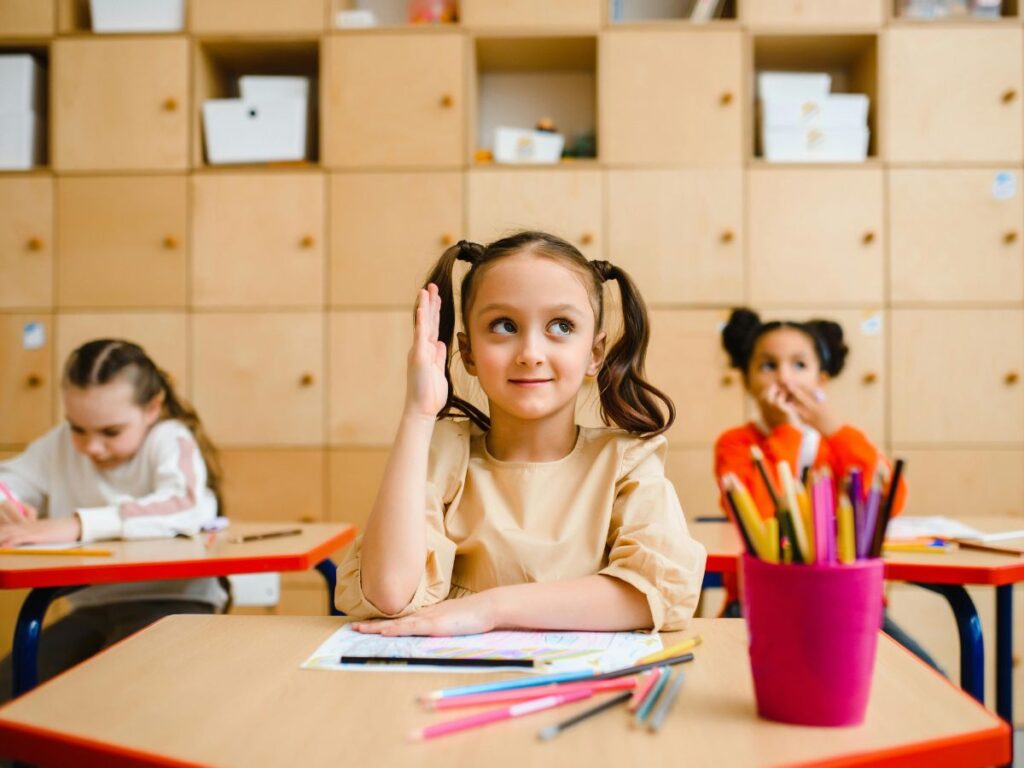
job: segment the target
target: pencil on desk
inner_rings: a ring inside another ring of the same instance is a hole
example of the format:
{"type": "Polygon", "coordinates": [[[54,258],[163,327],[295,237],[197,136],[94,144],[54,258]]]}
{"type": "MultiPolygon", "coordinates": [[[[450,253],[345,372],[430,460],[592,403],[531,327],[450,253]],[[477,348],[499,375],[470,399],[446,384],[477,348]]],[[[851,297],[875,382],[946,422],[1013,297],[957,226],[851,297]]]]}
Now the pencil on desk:
{"type": "Polygon", "coordinates": [[[244,535],[227,539],[231,543],[243,543],[267,539],[299,535],[302,533],[302,529],[290,529],[286,530],[244,535]]]}
{"type": "Polygon", "coordinates": [[[668,668],[662,668],[659,672],[659,677],[636,710],[634,723],[638,725],[644,722],[653,708],[668,680],[671,675],[671,670],[668,668]]]}
{"type": "Polygon", "coordinates": [[[442,710],[480,706],[492,704],[508,704],[540,698],[547,696],[587,689],[597,693],[610,691],[635,690],[638,681],[634,676],[607,680],[590,682],[586,681],[555,684],[538,687],[522,688],[423,701],[427,708],[434,710],[442,710]]]}
{"type": "Polygon", "coordinates": [[[95,556],[113,556],[112,550],[96,549],[69,548],[67,549],[48,549],[44,548],[36,549],[10,548],[0,548],[0,555],[52,556],[80,556],[84,557],[95,556]]]}
{"type": "Polygon", "coordinates": [[[635,712],[657,681],[660,674],[659,670],[653,670],[644,675],[641,681],[635,688],[632,696],[627,705],[628,712],[635,712]]]}
{"type": "Polygon", "coordinates": [[[422,666],[476,668],[485,667],[496,667],[535,668],[535,660],[529,659],[463,658],[441,657],[385,657],[344,655],[339,658],[339,663],[344,664],[366,666],[422,666]]]}
{"type": "Polygon", "coordinates": [[[651,717],[648,726],[650,731],[656,733],[660,728],[668,713],[671,709],[679,693],[685,678],[683,670],[681,669],[675,673],[675,678],[663,697],[657,709],[651,717]]]}
{"type": "Polygon", "coordinates": [[[582,712],[571,718],[543,729],[538,734],[538,738],[543,741],[550,740],[563,731],[577,724],[612,708],[626,701],[631,695],[628,691],[582,712]]]}
{"type": "Polygon", "coordinates": [[[946,538],[942,540],[952,543],[957,544],[959,548],[963,549],[1016,556],[1019,557],[1024,555],[1024,549],[999,546],[957,538],[946,538]]]}
{"type": "Polygon", "coordinates": [[[642,664],[664,660],[691,650],[702,642],[702,638],[698,635],[643,657],[636,662],[642,664]]]}

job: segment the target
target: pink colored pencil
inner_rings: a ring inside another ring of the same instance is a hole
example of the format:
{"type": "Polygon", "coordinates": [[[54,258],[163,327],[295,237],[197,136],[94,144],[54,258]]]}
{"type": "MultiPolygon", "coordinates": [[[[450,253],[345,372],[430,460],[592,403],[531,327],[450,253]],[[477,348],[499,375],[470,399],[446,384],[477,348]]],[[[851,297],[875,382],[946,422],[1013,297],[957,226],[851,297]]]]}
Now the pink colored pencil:
{"type": "Polygon", "coordinates": [[[28,518],[29,514],[25,506],[21,503],[8,486],[4,483],[0,481],[0,493],[18,509],[23,518],[28,518]]]}
{"type": "Polygon", "coordinates": [[[627,705],[628,711],[633,712],[639,707],[650,691],[655,685],[660,674],[660,669],[655,669],[646,674],[634,690],[634,693],[627,705]]]}
{"type": "Polygon", "coordinates": [[[594,694],[591,688],[573,692],[545,697],[522,702],[506,707],[485,711],[465,718],[450,720],[425,727],[408,735],[411,740],[426,740],[504,720],[531,714],[585,699],[594,694]]]}
{"type": "Polygon", "coordinates": [[[814,481],[812,488],[812,497],[815,545],[815,563],[826,563],[828,550],[825,508],[825,502],[823,492],[823,478],[819,476],[814,481]]]}
{"type": "Polygon", "coordinates": [[[638,683],[634,676],[600,681],[554,684],[545,686],[497,691],[438,699],[424,702],[432,709],[441,710],[504,703],[511,703],[584,690],[589,690],[595,693],[600,692],[633,689],[638,683]]]}

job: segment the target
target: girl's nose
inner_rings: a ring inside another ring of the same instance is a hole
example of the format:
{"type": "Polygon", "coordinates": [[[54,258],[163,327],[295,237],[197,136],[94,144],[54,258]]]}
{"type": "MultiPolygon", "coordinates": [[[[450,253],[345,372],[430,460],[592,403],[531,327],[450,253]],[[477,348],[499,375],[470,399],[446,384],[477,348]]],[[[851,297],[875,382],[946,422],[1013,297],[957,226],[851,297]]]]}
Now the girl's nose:
{"type": "Polygon", "coordinates": [[[516,359],[517,364],[529,366],[535,366],[539,364],[543,361],[543,357],[539,340],[532,333],[523,333],[521,342],[516,359]]]}

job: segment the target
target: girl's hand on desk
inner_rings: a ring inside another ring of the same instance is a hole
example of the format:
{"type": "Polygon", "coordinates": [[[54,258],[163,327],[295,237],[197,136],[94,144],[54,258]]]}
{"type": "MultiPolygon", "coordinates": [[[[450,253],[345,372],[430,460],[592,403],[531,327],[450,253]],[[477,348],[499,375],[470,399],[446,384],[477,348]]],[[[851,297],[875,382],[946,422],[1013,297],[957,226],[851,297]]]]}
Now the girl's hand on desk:
{"type": "Polygon", "coordinates": [[[432,420],[448,400],[448,382],[445,375],[446,345],[438,339],[441,305],[437,287],[431,283],[419,293],[415,314],[414,342],[408,356],[406,412],[416,416],[428,417],[432,420]]]}
{"type": "Polygon", "coordinates": [[[356,622],[351,625],[356,631],[387,636],[404,636],[408,635],[429,636],[448,636],[473,634],[491,631],[495,628],[495,623],[490,614],[486,599],[481,595],[471,595],[463,598],[446,600],[440,603],[424,608],[413,614],[401,618],[356,622]]]}
{"type": "Polygon", "coordinates": [[[837,420],[828,404],[824,391],[819,388],[811,389],[799,386],[787,387],[788,394],[800,420],[827,437],[832,435],[841,427],[841,423],[837,420]]]}
{"type": "Polygon", "coordinates": [[[0,500],[0,525],[11,523],[21,523],[38,519],[38,513],[36,509],[30,505],[23,502],[21,504],[25,511],[25,514],[19,509],[18,505],[11,501],[7,500],[0,500]]]}
{"type": "Polygon", "coordinates": [[[0,547],[9,547],[27,544],[51,544],[73,542],[78,540],[81,535],[81,526],[77,516],[63,518],[23,521],[16,523],[0,523],[0,547]]]}

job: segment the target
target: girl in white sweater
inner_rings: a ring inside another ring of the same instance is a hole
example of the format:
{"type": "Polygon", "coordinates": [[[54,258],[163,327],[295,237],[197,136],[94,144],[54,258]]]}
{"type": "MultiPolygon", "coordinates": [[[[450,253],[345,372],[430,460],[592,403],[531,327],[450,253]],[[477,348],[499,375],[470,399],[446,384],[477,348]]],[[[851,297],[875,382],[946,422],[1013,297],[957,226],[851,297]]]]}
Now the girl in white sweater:
{"type": "MultiPolygon", "coordinates": [[[[195,535],[202,524],[217,517],[219,473],[215,452],[193,408],[178,396],[167,374],[158,368],[140,347],[127,341],[105,339],[88,342],[73,352],[64,367],[61,391],[66,420],[29,445],[21,455],[0,463],[0,479],[15,498],[0,500],[0,547],[109,539],[169,538],[179,534],[195,535]]],[[[42,681],[165,615],[173,613],[209,613],[224,607],[227,595],[215,578],[100,585],[70,594],[71,613],[44,631],[39,643],[39,677],[42,681]]],[[[10,658],[0,662],[0,702],[10,695],[10,658]]]]}

